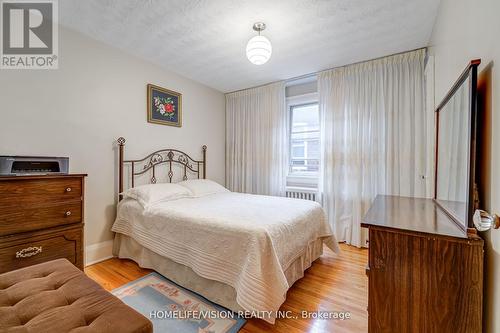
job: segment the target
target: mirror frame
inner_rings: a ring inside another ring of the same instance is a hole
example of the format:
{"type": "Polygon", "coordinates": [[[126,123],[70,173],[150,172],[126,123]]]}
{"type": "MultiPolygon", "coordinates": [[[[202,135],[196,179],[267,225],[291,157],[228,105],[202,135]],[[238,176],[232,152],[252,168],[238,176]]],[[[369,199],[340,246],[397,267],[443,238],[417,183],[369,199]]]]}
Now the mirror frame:
{"type": "Polygon", "coordinates": [[[435,160],[434,195],[434,201],[466,234],[468,228],[474,228],[473,219],[475,201],[476,197],[475,192],[476,170],[476,158],[477,112],[477,73],[478,67],[481,62],[479,58],[470,62],[435,110],[435,118],[436,122],[435,129],[435,160]],[[470,78],[470,98],[469,113],[470,119],[469,134],[469,161],[468,168],[467,191],[466,214],[467,221],[461,221],[456,215],[441,204],[437,198],[439,150],[439,113],[445,106],[464,82],[470,78]]]}

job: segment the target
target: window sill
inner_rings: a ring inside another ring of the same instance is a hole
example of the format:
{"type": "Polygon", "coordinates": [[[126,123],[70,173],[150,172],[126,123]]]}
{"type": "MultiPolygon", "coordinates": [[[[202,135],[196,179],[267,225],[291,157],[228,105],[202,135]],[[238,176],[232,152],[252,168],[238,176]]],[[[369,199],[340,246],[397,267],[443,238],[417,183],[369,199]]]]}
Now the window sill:
{"type": "Polygon", "coordinates": [[[287,175],[288,178],[303,178],[314,179],[318,179],[319,177],[319,175],[317,174],[309,174],[303,173],[305,174],[296,173],[292,173],[287,175]]]}
{"type": "Polygon", "coordinates": [[[307,188],[316,189],[318,188],[318,184],[319,176],[317,175],[288,175],[286,179],[287,187],[294,187],[307,188]]]}

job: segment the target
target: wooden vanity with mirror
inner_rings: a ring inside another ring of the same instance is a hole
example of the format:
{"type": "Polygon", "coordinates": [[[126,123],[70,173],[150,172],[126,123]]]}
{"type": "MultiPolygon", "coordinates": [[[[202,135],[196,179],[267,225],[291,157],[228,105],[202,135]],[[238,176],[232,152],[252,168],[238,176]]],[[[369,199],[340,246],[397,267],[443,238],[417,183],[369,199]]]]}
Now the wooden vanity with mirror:
{"type": "Polygon", "coordinates": [[[467,67],[436,110],[436,166],[434,199],[425,199],[378,195],[363,220],[362,227],[369,228],[369,262],[366,270],[369,280],[368,325],[370,333],[383,332],[395,332],[478,333],[482,332],[484,242],[477,234],[473,226],[472,217],[477,204],[475,193],[476,105],[477,67],[481,61],[475,59],[467,67]]]}

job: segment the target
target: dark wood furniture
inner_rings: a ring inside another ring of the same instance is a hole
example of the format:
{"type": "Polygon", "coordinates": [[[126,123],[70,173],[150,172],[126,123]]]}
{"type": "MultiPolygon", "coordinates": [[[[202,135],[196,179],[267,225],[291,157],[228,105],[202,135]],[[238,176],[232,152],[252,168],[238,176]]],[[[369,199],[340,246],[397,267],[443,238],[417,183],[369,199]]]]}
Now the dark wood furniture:
{"type": "Polygon", "coordinates": [[[378,195],[362,222],[362,226],[369,229],[369,263],[367,269],[369,280],[369,333],[388,332],[408,332],[467,333],[482,332],[483,268],[483,240],[475,234],[465,234],[433,200],[378,195]]]}
{"type": "Polygon", "coordinates": [[[83,271],[83,238],[84,204],[84,180],[86,175],[80,174],[71,174],[67,175],[13,176],[0,176],[0,273],[60,258],[65,258],[83,271]]]}

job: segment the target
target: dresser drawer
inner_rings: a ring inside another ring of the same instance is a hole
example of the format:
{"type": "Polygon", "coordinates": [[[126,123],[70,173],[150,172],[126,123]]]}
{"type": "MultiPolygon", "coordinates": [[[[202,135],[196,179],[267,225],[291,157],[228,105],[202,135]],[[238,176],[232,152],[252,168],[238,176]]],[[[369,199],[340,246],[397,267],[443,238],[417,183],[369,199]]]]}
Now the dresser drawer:
{"type": "Polygon", "coordinates": [[[5,235],[41,229],[68,224],[82,222],[82,202],[78,197],[75,201],[57,202],[47,203],[42,207],[27,207],[23,209],[11,207],[0,210],[0,236],[5,235]]]}
{"type": "Polygon", "coordinates": [[[82,177],[66,177],[47,179],[23,179],[19,177],[19,179],[0,181],[0,211],[11,208],[15,208],[19,209],[19,206],[43,206],[44,204],[56,201],[63,201],[70,200],[82,197],[82,177]]]}
{"type": "Polygon", "coordinates": [[[0,273],[56,259],[63,258],[67,259],[81,269],[83,269],[83,263],[82,236],[83,228],[80,226],[75,228],[69,228],[57,231],[44,233],[25,238],[20,237],[16,239],[0,239],[0,273]]]}

